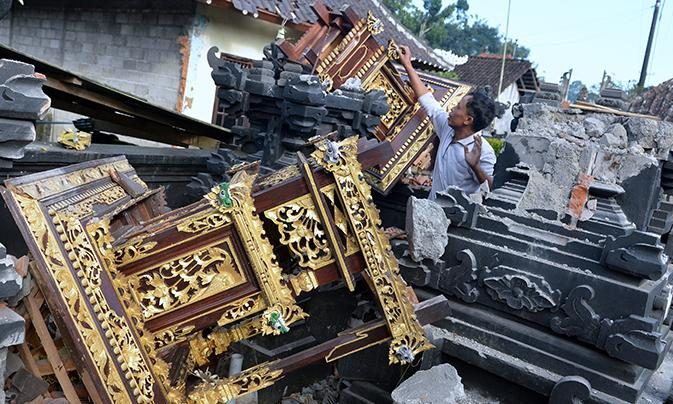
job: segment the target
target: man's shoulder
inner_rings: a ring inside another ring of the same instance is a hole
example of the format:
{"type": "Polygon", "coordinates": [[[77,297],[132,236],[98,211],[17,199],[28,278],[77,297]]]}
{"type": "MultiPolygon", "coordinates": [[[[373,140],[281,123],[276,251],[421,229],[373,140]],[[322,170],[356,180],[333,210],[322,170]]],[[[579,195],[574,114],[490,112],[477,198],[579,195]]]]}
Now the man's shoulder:
{"type": "Polygon", "coordinates": [[[496,159],[496,155],[494,150],[490,143],[488,141],[489,137],[482,137],[483,141],[482,142],[482,156],[486,157],[486,156],[490,157],[494,160],[496,159]]]}

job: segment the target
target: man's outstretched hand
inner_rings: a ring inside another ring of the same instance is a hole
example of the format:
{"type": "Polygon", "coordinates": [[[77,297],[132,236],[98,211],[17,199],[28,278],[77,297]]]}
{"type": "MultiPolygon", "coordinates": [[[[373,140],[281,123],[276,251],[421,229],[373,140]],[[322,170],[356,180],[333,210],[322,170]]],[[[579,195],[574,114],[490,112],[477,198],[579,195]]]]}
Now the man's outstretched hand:
{"type": "Polygon", "coordinates": [[[399,46],[399,61],[402,66],[406,68],[411,66],[411,59],[412,57],[411,52],[408,46],[401,45],[403,46],[399,46]]]}
{"type": "Polygon", "coordinates": [[[465,145],[463,145],[465,156],[466,163],[473,169],[478,166],[480,161],[482,148],[482,137],[479,135],[474,135],[474,145],[471,151],[467,149],[469,148],[465,145]]]}

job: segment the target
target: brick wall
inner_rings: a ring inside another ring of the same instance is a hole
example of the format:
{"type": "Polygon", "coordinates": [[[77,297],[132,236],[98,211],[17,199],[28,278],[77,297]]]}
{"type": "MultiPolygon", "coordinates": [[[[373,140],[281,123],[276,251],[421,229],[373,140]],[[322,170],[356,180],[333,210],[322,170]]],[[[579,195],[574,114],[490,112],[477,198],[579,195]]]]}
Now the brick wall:
{"type": "Polygon", "coordinates": [[[0,41],[20,51],[99,81],[167,108],[174,110],[178,99],[181,64],[179,37],[188,34],[194,15],[194,3],[188,0],[177,0],[158,5],[147,1],[127,1],[109,0],[104,3],[94,2],[69,2],[67,6],[57,0],[47,1],[32,0],[24,6],[15,5],[10,15],[0,22],[0,41]],[[100,3],[94,9],[86,3],[100,3]]]}

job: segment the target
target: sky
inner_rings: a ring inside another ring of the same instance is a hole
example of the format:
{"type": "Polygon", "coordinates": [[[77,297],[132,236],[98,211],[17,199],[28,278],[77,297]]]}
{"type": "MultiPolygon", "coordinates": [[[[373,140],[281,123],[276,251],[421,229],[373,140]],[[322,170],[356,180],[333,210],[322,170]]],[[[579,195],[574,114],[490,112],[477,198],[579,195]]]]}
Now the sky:
{"type": "MultiPolygon", "coordinates": [[[[519,43],[531,49],[529,59],[535,63],[538,76],[544,77],[545,81],[557,82],[565,71],[573,69],[571,80],[579,80],[588,85],[600,83],[604,69],[615,81],[624,82],[631,80],[638,81],[643,61],[655,0],[511,0],[511,8],[508,37],[518,39],[519,43]]],[[[662,5],[645,85],[656,85],[673,77],[673,0],[662,0],[662,5]]],[[[468,0],[469,8],[468,14],[478,16],[493,26],[497,26],[504,36],[507,17],[507,0],[468,0]]],[[[454,0],[444,0],[447,5],[454,0]]]]}

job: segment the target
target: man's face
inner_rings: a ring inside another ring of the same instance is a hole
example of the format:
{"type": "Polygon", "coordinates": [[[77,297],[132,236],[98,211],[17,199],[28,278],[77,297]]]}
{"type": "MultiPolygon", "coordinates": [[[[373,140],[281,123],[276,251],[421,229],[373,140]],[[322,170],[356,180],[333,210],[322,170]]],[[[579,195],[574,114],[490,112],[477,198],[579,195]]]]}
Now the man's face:
{"type": "Polygon", "coordinates": [[[461,100],[457,105],[453,107],[449,114],[448,122],[450,127],[451,127],[455,130],[462,127],[471,127],[473,122],[473,117],[469,115],[467,105],[473,96],[464,96],[461,100]]]}

